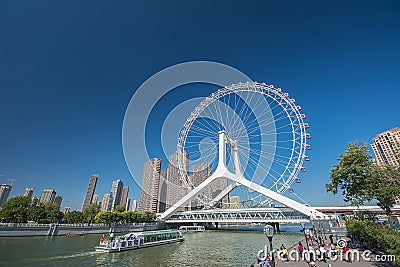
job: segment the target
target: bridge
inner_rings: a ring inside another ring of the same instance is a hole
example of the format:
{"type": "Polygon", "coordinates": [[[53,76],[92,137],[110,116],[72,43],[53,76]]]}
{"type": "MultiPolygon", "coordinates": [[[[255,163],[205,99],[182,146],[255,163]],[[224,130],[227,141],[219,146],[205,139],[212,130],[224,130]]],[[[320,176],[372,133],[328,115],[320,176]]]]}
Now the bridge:
{"type": "MultiPolygon", "coordinates": [[[[169,224],[212,223],[240,224],[261,223],[277,224],[282,223],[297,223],[316,222],[320,225],[325,223],[331,227],[337,227],[339,223],[338,213],[369,212],[383,214],[383,210],[379,206],[315,207],[300,203],[282,194],[287,190],[292,193],[291,183],[298,180],[297,173],[306,171],[302,164],[303,160],[308,161],[305,151],[311,149],[310,145],[305,142],[312,137],[305,131],[310,126],[303,121],[307,116],[299,113],[302,107],[294,105],[295,100],[289,98],[287,93],[282,93],[281,89],[257,83],[237,84],[219,90],[204,101],[193,111],[182,129],[178,142],[178,151],[184,152],[186,138],[196,118],[200,116],[204,109],[221,97],[234,92],[248,92],[259,93],[276,101],[277,105],[281,106],[288,119],[287,125],[291,125],[291,137],[276,137],[279,142],[288,139],[292,141],[292,145],[283,148],[291,151],[291,156],[278,155],[277,159],[284,169],[280,169],[288,178],[282,180],[281,188],[270,186],[266,187],[246,178],[241,165],[238,150],[244,148],[243,144],[239,143],[241,136],[237,134],[236,118],[227,121],[224,116],[228,117],[228,112],[222,116],[220,111],[216,111],[216,116],[212,116],[213,119],[220,120],[220,124],[225,126],[218,133],[218,140],[217,165],[214,172],[196,187],[187,185],[188,193],[171,206],[163,213],[158,215],[158,219],[169,224]],[[234,209],[225,209],[217,208],[222,199],[238,186],[244,187],[267,199],[261,203],[260,207],[253,207],[234,209]],[[205,209],[184,211],[189,204],[209,189],[214,181],[224,178],[229,180],[230,184],[211,200],[207,200],[204,204],[205,209]],[[231,171],[227,166],[227,147],[230,147],[231,166],[231,171]],[[227,131],[226,122],[233,122],[231,129],[227,131]],[[283,158],[288,159],[287,165],[282,163],[283,158]],[[228,136],[229,131],[233,136],[228,136]]],[[[213,128],[202,129],[208,125],[202,124],[192,128],[201,128],[202,138],[214,137],[215,132],[213,128]]],[[[271,140],[260,139],[254,144],[259,149],[251,153],[260,154],[264,152],[260,147],[264,144],[270,146],[271,140]]],[[[274,115],[269,113],[258,121],[274,121],[274,115]]],[[[266,162],[275,160],[268,153],[276,153],[267,151],[268,156],[263,158],[266,162]]],[[[395,212],[400,211],[400,205],[396,205],[393,210],[395,212]]],[[[186,170],[187,166],[182,163],[181,169],[186,170]]],[[[259,135],[263,135],[262,130],[258,129],[259,135]]],[[[188,179],[182,175],[182,182],[188,179]]],[[[247,125],[242,128],[251,127],[253,125],[247,125]]],[[[269,129],[262,129],[268,133],[269,129]]],[[[278,116],[277,121],[283,118],[278,116]]],[[[252,95],[248,100],[254,99],[252,95]]],[[[252,128],[251,133],[256,132],[252,128]]],[[[240,112],[244,112],[242,107],[240,112]]]]}
{"type": "Polygon", "coordinates": [[[166,223],[216,223],[239,224],[262,223],[269,223],[273,222],[282,223],[303,223],[309,222],[309,217],[301,213],[288,208],[249,208],[245,209],[223,209],[201,210],[188,211],[177,213],[168,219],[166,223]]]}
{"type": "MultiPolygon", "coordinates": [[[[260,223],[276,225],[279,229],[279,224],[294,223],[310,223],[328,231],[333,232],[342,226],[337,215],[339,213],[369,212],[377,214],[382,214],[385,212],[378,206],[313,207],[300,203],[271,190],[247,180],[242,173],[240,167],[237,153],[238,147],[235,141],[228,138],[224,130],[219,133],[219,162],[216,170],[213,174],[158,217],[162,221],[168,224],[190,224],[194,223],[211,224],[245,224],[260,223]],[[211,183],[221,177],[226,177],[234,182],[220,193],[210,204],[211,207],[225,196],[237,186],[242,185],[251,189],[283,205],[279,207],[251,208],[227,209],[217,208],[197,210],[181,211],[183,207],[197,196],[201,194],[211,183]],[[232,155],[235,167],[235,173],[230,172],[225,165],[226,159],[226,144],[231,146],[233,151],[232,155]]],[[[400,205],[396,205],[393,209],[393,212],[400,212],[400,205]]]]}
{"type": "MultiPolygon", "coordinates": [[[[253,208],[231,209],[221,209],[197,210],[178,212],[165,221],[166,223],[171,224],[198,223],[215,223],[238,224],[263,223],[303,223],[312,222],[310,217],[292,209],[287,207],[272,207],[270,208],[253,208]]],[[[337,218],[337,214],[349,214],[357,212],[369,212],[375,214],[382,214],[386,213],[378,206],[370,205],[368,206],[356,206],[334,207],[330,206],[324,207],[313,207],[316,211],[324,213],[325,216],[323,220],[331,220],[335,221],[337,218]]],[[[395,205],[392,210],[394,212],[400,212],[400,205],[395,205]]]]}
{"type": "MultiPolygon", "coordinates": [[[[240,165],[238,153],[238,146],[236,141],[229,138],[225,131],[219,131],[219,146],[218,165],[214,173],[206,179],[198,186],[192,190],[185,196],[160,215],[159,219],[163,221],[168,221],[173,216],[179,216],[178,211],[188,203],[193,200],[199,195],[206,190],[206,188],[211,186],[211,183],[220,178],[226,178],[232,181],[232,184],[220,193],[210,204],[212,206],[228,194],[236,187],[240,185],[248,188],[277,202],[282,204],[296,212],[301,214],[309,218],[314,218],[324,219],[326,216],[322,213],[311,207],[300,203],[278,193],[253,182],[245,178],[242,172],[240,165]],[[229,145],[232,149],[232,156],[235,169],[233,173],[227,169],[226,162],[226,146],[229,145]]],[[[221,213],[222,209],[215,209],[213,210],[202,210],[201,213],[196,213],[196,211],[192,211],[182,214],[188,218],[203,217],[201,218],[212,217],[217,218],[227,217],[225,212],[221,213]]],[[[263,212],[265,218],[285,218],[285,212],[281,210],[267,210],[263,212]]],[[[234,217],[239,218],[243,212],[237,212],[227,216],[230,218],[234,217]]],[[[262,217],[261,213],[253,212],[251,214],[256,215],[256,217],[262,217]]],[[[249,216],[245,216],[246,218],[250,218],[249,216]]]]}

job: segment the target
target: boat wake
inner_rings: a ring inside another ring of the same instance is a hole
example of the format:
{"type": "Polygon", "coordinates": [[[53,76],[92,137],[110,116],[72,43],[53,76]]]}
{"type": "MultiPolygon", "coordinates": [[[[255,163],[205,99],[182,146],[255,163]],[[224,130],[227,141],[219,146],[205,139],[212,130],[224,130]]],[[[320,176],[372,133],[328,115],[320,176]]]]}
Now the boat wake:
{"type": "Polygon", "coordinates": [[[41,263],[45,262],[50,263],[54,263],[68,259],[79,258],[89,258],[95,255],[101,254],[101,253],[94,251],[88,251],[90,252],[85,252],[67,255],[62,255],[52,256],[44,258],[40,258],[28,259],[22,261],[28,263],[31,265],[31,264],[35,264],[36,262],[41,263]]]}

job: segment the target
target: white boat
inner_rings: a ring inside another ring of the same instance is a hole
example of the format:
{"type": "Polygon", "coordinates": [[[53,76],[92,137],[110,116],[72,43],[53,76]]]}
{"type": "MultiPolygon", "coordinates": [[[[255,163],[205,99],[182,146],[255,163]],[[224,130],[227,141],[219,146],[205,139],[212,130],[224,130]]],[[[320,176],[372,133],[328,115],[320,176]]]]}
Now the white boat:
{"type": "Polygon", "coordinates": [[[94,247],[96,251],[109,253],[136,249],[166,244],[184,241],[184,236],[177,230],[161,230],[159,231],[133,232],[114,238],[112,234],[107,238],[102,237],[98,246],[94,247]]]}
{"type": "Polygon", "coordinates": [[[199,232],[203,232],[205,231],[205,227],[203,226],[180,226],[179,229],[179,231],[184,233],[199,232]]]}

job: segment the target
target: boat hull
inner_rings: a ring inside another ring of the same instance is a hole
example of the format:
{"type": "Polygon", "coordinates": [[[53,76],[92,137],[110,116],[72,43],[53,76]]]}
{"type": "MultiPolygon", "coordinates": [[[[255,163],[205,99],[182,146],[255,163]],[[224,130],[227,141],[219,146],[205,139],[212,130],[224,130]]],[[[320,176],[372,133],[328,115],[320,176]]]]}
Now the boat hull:
{"type": "Polygon", "coordinates": [[[140,245],[125,247],[108,248],[99,246],[95,247],[95,250],[98,252],[110,253],[115,252],[119,252],[123,251],[139,249],[149,247],[167,244],[180,242],[184,241],[185,238],[183,237],[179,238],[167,240],[164,240],[155,242],[151,242],[140,245]]]}

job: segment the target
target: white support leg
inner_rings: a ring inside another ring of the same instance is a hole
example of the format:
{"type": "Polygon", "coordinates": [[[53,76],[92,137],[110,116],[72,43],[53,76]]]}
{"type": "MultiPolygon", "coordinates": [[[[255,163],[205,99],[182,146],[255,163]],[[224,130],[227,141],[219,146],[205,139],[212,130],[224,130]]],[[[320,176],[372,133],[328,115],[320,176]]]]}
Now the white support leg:
{"type": "Polygon", "coordinates": [[[241,178],[236,175],[231,173],[225,173],[225,177],[234,181],[252,190],[257,192],[278,202],[286,206],[295,210],[312,218],[324,218],[325,216],[324,214],[318,211],[311,207],[305,205],[273,191],[260,185],[248,180],[242,176],[241,178]]]}
{"type": "Polygon", "coordinates": [[[215,172],[198,186],[177,202],[161,215],[160,219],[165,220],[169,218],[178,211],[181,207],[184,207],[187,203],[195,198],[200,194],[215,180],[219,178],[227,178],[234,182],[218,195],[214,200],[219,201],[224,196],[232,190],[239,184],[270,198],[284,205],[310,217],[311,219],[322,218],[326,217],[323,213],[319,212],[313,208],[300,203],[262,186],[246,179],[243,175],[241,169],[238,154],[238,149],[236,141],[228,138],[225,131],[221,131],[219,134],[219,161],[215,172]],[[235,174],[231,173],[226,166],[226,146],[227,142],[232,148],[235,170],[235,174]]]}
{"type": "Polygon", "coordinates": [[[212,175],[191,191],[181,199],[170,207],[170,208],[163,213],[162,213],[160,218],[161,220],[165,220],[167,219],[174,214],[182,207],[184,207],[187,203],[191,201],[204,191],[208,186],[213,181],[219,177],[215,175],[214,174],[212,175]]]}

